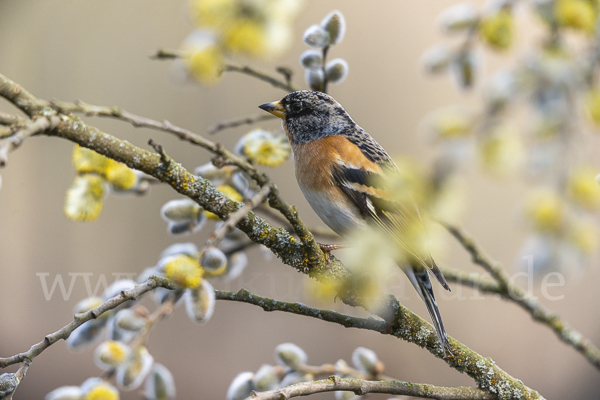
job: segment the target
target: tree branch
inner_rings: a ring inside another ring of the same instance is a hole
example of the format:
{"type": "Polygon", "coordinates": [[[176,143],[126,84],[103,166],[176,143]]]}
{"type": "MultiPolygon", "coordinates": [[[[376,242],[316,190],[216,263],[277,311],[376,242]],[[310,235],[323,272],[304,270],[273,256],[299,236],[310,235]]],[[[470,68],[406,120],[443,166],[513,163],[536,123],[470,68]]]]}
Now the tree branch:
{"type": "Polygon", "coordinates": [[[555,313],[546,309],[530,294],[516,285],[511,283],[501,264],[494,260],[480,247],[476,243],[472,237],[459,227],[445,224],[444,225],[448,230],[471,255],[473,262],[488,271],[496,281],[495,283],[478,279],[473,276],[457,274],[452,277],[464,284],[475,287],[484,292],[497,293],[507,300],[514,302],[529,313],[534,320],[544,324],[553,330],[559,339],[571,346],[585,357],[591,364],[600,370],[600,349],[579,332],[573,329],[555,313]]]}
{"type": "Polygon", "coordinates": [[[86,322],[97,318],[107,311],[114,309],[120,305],[130,300],[135,300],[145,293],[159,287],[164,287],[170,289],[174,289],[173,285],[165,278],[157,276],[153,276],[145,282],[136,286],[130,290],[121,292],[120,294],[110,299],[98,306],[84,313],[76,314],[73,321],[52,334],[46,335],[43,340],[38,343],[33,345],[28,351],[6,358],[0,358],[0,368],[19,363],[25,363],[28,365],[39,355],[50,346],[60,340],[66,340],[74,330],[86,322]]]}
{"type": "Polygon", "coordinates": [[[497,397],[479,389],[467,387],[456,387],[452,388],[398,381],[370,381],[353,378],[345,379],[334,375],[327,379],[301,383],[270,391],[252,393],[246,400],[284,400],[294,397],[305,396],[323,392],[340,391],[351,391],[358,395],[364,395],[370,393],[382,393],[394,395],[403,395],[416,397],[447,400],[476,399],[493,399],[497,397]]]}
{"type": "MultiPolygon", "coordinates": [[[[195,176],[175,162],[163,163],[160,156],[109,135],[71,115],[59,113],[60,122],[56,128],[44,132],[44,134],[63,138],[95,151],[154,177],[174,188],[177,192],[194,200],[202,207],[224,219],[241,207],[240,203],[229,200],[206,180],[195,176]]],[[[329,280],[347,280],[351,273],[334,257],[328,263],[313,237],[301,220],[295,208],[286,203],[280,198],[276,187],[267,176],[258,172],[252,167],[253,179],[270,185],[269,204],[283,214],[293,227],[300,239],[301,244],[282,228],[274,228],[251,211],[237,225],[250,239],[267,247],[285,263],[314,278],[329,280]]],[[[479,387],[507,399],[527,397],[534,399],[542,398],[539,394],[497,367],[491,359],[483,357],[455,339],[449,338],[453,354],[443,359],[453,368],[466,373],[476,381],[479,387]]],[[[443,358],[444,354],[434,329],[425,321],[404,307],[392,296],[386,296],[382,308],[376,312],[389,326],[387,333],[425,348],[436,357],[443,358]]],[[[57,112],[38,100],[13,82],[0,75],[0,96],[7,98],[20,108],[35,117],[37,112],[54,116],[57,112]]],[[[345,303],[355,306],[363,306],[367,304],[358,292],[351,289],[339,295],[345,303]]],[[[219,145],[215,152],[227,154],[219,145]]]]}

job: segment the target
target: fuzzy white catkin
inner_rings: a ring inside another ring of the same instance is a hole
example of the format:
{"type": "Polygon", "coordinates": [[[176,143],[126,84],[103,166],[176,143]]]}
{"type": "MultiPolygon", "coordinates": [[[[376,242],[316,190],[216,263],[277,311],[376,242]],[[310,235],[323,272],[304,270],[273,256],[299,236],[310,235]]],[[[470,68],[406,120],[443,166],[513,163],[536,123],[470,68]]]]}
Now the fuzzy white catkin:
{"type": "Polygon", "coordinates": [[[321,26],[326,30],[329,36],[328,44],[333,45],[339,43],[343,40],[346,30],[346,22],[344,17],[342,13],[338,10],[334,10],[329,13],[321,22],[321,26]]]}
{"type": "Polygon", "coordinates": [[[170,371],[166,367],[159,363],[155,363],[150,373],[146,379],[144,386],[144,393],[147,400],[171,400],[176,398],[176,391],[174,379],[170,371]]]}
{"type": "Polygon", "coordinates": [[[324,81],[324,76],[325,78],[324,72],[320,69],[314,70],[308,68],[305,72],[305,80],[310,87],[314,90],[319,90],[322,88],[324,81]]]}
{"type": "Polygon", "coordinates": [[[178,199],[169,201],[162,206],[160,212],[161,216],[165,221],[184,222],[195,221],[200,210],[199,205],[190,199],[178,199]]]}
{"type": "Polygon", "coordinates": [[[300,58],[300,62],[304,68],[309,69],[318,69],[322,68],[323,61],[321,52],[314,50],[310,49],[303,52],[300,58]]]}
{"type": "Polygon", "coordinates": [[[466,29],[474,25],[478,18],[478,13],[476,8],[472,4],[466,3],[461,3],[452,6],[444,10],[438,17],[438,22],[442,29],[447,32],[452,32],[466,29]]]}
{"type": "Polygon", "coordinates": [[[2,398],[11,398],[10,394],[14,392],[19,384],[20,381],[16,374],[12,373],[4,373],[0,375],[0,395],[2,395],[2,398]]]}
{"type": "Polygon", "coordinates": [[[265,391],[272,390],[276,389],[279,385],[279,381],[277,372],[275,367],[264,363],[254,375],[252,382],[255,390],[260,391],[265,391]]]}
{"type": "Polygon", "coordinates": [[[352,361],[356,369],[357,369],[363,372],[372,374],[376,373],[376,365],[378,361],[378,358],[375,352],[369,349],[363,347],[359,347],[354,350],[352,357],[352,361]]]}
{"type": "Polygon", "coordinates": [[[287,366],[289,368],[294,371],[307,362],[307,355],[303,349],[296,345],[292,343],[284,343],[279,345],[275,349],[275,357],[278,363],[283,366],[287,366]]]}
{"type": "Polygon", "coordinates": [[[328,62],[325,68],[327,80],[331,83],[339,83],[343,82],[346,78],[348,74],[349,70],[349,66],[345,59],[340,58],[336,58],[328,62]]]}
{"type": "Polygon", "coordinates": [[[250,394],[254,388],[253,387],[252,380],[255,375],[251,372],[242,372],[236,376],[230,385],[227,392],[226,397],[227,400],[243,400],[247,398],[250,394]]]}
{"type": "Polygon", "coordinates": [[[104,323],[97,320],[92,320],[86,322],[74,330],[66,341],[67,347],[71,350],[78,350],[98,342],[102,337],[104,323]]]}
{"type": "Polygon", "coordinates": [[[183,254],[187,255],[193,258],[197,257],[199,253],[197,246],[193,243],[180,243],[174,244],[168,247],[162,252],[160,257],[161,259],[167,257],[176,255],[183,254]]]}
{"type": "Polygon", "coordinates": [[[200,258],[200,263],[202,267],[208,271],[216,271],[225,266],[227,262],[227,258],[223,251],[218,248],[213,246],[209,246],[202,251],[200,258]]]}
{"type": "Polygon", "coordinates": [[[127,331],[138,332],[146,327],[147,319],[137,313],[131,309],[120,310],[115,316],[114,319],[116,324],[119,328],[127,331]]]}
{"type": "Polygon", "coordinates": [[[467,51],[469,52],[459,54],[454,57],[451,62],[450,65],[451,76],[454,83],[458,89],[468,89],[473,87],[481,68],[481,59],[478,52],[473,51],[467,51]]]}
{"type": "Polygon", "coordinates": [[[445,44],[438,44],[431,47],[424,52],[421,58],[421,63],[423,67],[427,73],[436,74],[443,72],[447,69],[452,57],[452,52],[449,47],[445,44]]]}
{"type": "Polygon", "coordinates": [[[186,310],[189,318],[194,322],[201,324],[208,322],[213,314],[216,301],[214,289],[212,285],[205,279],[203,279],[199,287],[194,289],[190,289],[186,290],[183,297],[185,302],[186,310]]]}
{"type": "Polygon", "coordinates": [[[84,392],[80,387],[74,386],[63,386],[65,387],[60,387],[47,394],[44,398],[44,400],[81,400],[83,396],[84,392]]]}
{"type": "Polygon", "coordinates": [[[323,48],[328,45],[329,41],[329,35],[327,31],[322,27],[318,25],[312,25],[304,32],[303,39],[306,44],[312,47],[317,48],[323,48]]]}
{"type": "Polygon", "coordinates": [[[133,349],[128,360],[117,368],[116,377],[115,379],[117,386],[124,390],[133,390],[139,388],[151,370],[154,360],[153,356],[150,354],[145,346],[138,346],[137,348],[133,349]]]}

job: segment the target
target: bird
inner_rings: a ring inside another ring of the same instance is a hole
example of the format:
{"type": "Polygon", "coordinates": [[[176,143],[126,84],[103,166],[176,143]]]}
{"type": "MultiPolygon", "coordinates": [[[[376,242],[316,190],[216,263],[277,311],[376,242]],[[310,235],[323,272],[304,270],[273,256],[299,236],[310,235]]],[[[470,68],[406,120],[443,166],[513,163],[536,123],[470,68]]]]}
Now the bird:
{"type": "MultiPolygon", "coordinates": [[[[355,122],[341,104],[328,94],[319,91],[303,90],[290,93],[281,100],[263,104],[258,107],[282,119],[282,125],[292,150],[297,182],[308,203],[325,224],[342,237],[351,231],[373,224],[382,228],[406,247],[406,241],[393,230],[401,226],[407,210],[392,201],[383,188],[373,184],[378,178],[400,170],[389,155],[375,139],[355,122]]],[[[452,352],[435,297],[430,278],[430,272],[445,290],[451,291],[442,272],[429,254],[423,255],[412,252],[412,256],[400,266],[424,302],[430,316],[445,355],[452,352]]],[[[326,254],[336,247],[331,245],[320,245],[326,254]]]]}

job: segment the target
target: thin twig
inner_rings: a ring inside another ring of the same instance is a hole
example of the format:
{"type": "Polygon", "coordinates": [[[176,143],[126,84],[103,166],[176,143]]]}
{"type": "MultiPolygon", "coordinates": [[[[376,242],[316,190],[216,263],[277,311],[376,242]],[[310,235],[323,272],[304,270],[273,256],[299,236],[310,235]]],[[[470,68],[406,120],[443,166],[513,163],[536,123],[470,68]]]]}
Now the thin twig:
{"type": "Polygon", "coordinates": [[[272,120],[278,118],[270,114],[260,114],[262,115],[244,117],[220,122],[212,127],[208,128],[208,132],[211,136],[223,130],[237,127],[243,125],[254,124],[261,121],[272,120]]]}
{"type": "Polygon", "coordinates": [[[516,285],[511,283],[501,264],[491,258],[483,249],[478,246],[472,237],[459,227],[450,225],[444,224],[447,229],[470,254],[474,263],[482,267],[491,274],[497,287],[493,287],[489,281],[477,281],[467,276],[455,276],[466,284],[480,287],[482,291],[494,292],[499,294],[504,298],[517,304],[528,312],[534,320],[549,326],[561,340],[571,346],[587,358],[591,364],[600,370],[600,349],[579,332],[573,329],[555,313],[546,309],[531,295],[516,285]]]}
{"type": "Polygon", "coordinates": [[[53,344],[60,340],[66,340],[74,330],[86,322],[99,317],[106,312],[114,309],[124,303],[131,300],[135,300],[145,293],[159,287],[174,289],[173,285],[165,278],[157,276],[153,276],[145,282],[136,286],[129,290],[121,292],[120,294],[106,301],[100,305],[84,313],[76,314],[72,322],[64,326],[54,333],[46,335],[43,340],[38,343],[33,345],[28,351],[6,358],[0,358],[0,368],[19,363],[30,363],[45,350],[53,344]]]}
{"type": "MultiPolygon", "coordinates": [[[[242,73],[266,82],[273,86],[284,90],[288,92],[293,92],[297,90],[289,81],[285,82],[278,79],[266,72],[258,70],[249,66],[242,66],[229,63],[224,65],[223,71],[226,72],[233,71],[242,73]]],[[[149,57],[152,59],[163,60],[168,60],[181,58],[183,54],[179,51],[173,50],[160,49],[149,57]]]]}
{"type": "Polygon", "coordinates": [[[224,70],[225,71],[233,71],[242,73],[253,77],[266,82],[289,93],[297,91],[297,89],[292,85],[286,82],[280,80],[263,71],[260,71],[248,66],[243,66],[232,64],[226,64],[224,70]]]}
{"type": "Polygon", "coordinates": [[[327,379],[316,381],[305,382],[270,391],[252,393],[246,400],[284,400],[295,397],[304,396],[325,392],[338,391],[350,391],[358,395],[364,395],[370,393],[383,393],[393,395],[404,395],[416,397],[445,400],[476,399],[496,399],[497,397],[480,389],[465,387],[442,387],[431,385],[397,381],[369,381],[355,378],[345,379],[334,375],[327,379]]]}

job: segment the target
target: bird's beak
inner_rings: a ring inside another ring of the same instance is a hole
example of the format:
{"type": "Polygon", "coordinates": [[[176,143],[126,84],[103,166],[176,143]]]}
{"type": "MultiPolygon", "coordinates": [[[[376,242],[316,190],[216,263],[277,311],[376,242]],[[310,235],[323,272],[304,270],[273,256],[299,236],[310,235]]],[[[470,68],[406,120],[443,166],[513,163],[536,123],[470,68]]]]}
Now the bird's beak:
{"type": "Polygon", "coordinates": [[[261,105],[258,107],[284,120],[286,116],[286,112],[280,101],[274,101],[276,102],[266,103],[261,105]]]}

